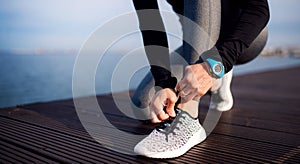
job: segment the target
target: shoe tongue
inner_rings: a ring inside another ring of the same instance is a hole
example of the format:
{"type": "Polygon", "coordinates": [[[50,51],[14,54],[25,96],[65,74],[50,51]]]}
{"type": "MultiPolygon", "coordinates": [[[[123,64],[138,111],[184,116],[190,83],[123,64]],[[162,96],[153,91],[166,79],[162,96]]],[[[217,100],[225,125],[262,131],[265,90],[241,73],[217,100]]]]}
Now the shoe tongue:
{"type": "Polygon", "coordinates": [[[160,125],[155,128],[159,131],[161,131],[165,129],[171,125],[173,121],[176,117],[168,117],[170,118],[160,123],[160,125]]]}

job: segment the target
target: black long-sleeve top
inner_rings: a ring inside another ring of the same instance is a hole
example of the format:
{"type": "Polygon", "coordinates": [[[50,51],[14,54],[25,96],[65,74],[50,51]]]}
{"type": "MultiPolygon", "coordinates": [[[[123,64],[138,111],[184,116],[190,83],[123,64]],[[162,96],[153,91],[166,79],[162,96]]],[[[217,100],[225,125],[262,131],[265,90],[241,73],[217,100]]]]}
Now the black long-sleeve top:
{"type": "Polygon", "coordinates": [[[223,64],[225,68],[225,72],[229,72],[237,60],[256,38],[265,26],[266,26],[270,16],[269,11],[268,0],[221,0],[221,24],[220,35],[218,40],[216,46],[222,59],[223,64]]]}
{"type": "MultiPolygon", "coordinates": [[[[269,19],[269,8],[267,0],[221,0],[221,26],[219,38],[215,46],[220,54],[226,73],[230,71],[237,60],[250,45],[266,25],[269,19]]],[[[175,78],[171,76],[170,66],[167,37],[164,28],[163,22],[158,10],[152,15],[150,17],[146,14],[139,14],[138,10],[145,9],[159,9],[156,0],[133,0],[136,9],[137,9],[140,26],[141,29],[146,52],[151,68],[151,72],[155,80],[155,85],[164,88],[174,88],[177,82],[175,78]],[[162,49],[161,47],[166,47],[166,49],[162,49]]],[[[177,12],[179,8],[172,8],[177,12]]],[[[202,62],[200,58],[196,63],[202,62]]],[[[177,3],[183,4],[183,0],[177,3]]]]}

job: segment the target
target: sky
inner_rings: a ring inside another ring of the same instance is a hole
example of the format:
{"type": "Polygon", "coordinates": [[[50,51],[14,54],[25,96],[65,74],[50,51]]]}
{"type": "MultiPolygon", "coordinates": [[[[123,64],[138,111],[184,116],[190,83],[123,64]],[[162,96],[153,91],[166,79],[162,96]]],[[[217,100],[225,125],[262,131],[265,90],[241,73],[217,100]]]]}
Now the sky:
{"type": "MultiPolygon", "coordinates": [[[[54,49],[66,50],[79,49],[92,32],[100,26],[119,15],[134,11],[131,0],[50,0],[28,0],[24,1],[20,0],[0,0],[0,50],[14,50],[19,52],[34,51],[49,49],[56,50],[54,49]]],[[[271,15],[270,21],[268,25],[269,29],[269,38],[267,46],[277,46],[300,45],[300,0],[269,0],[271,15]]],[[[162,9],[171,11],[170,6],[163,0],[159,0],[162,9]]]]}

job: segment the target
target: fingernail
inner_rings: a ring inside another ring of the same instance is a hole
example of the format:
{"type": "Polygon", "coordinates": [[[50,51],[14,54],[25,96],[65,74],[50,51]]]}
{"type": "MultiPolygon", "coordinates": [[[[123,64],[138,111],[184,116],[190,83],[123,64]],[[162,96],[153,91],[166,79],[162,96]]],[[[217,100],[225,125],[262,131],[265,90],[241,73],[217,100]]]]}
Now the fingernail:
{"type": "Polygon", "coordinates": [[[170,115],[170,116],[175,117],[175,115],[176,117],[175,112],[171,112],[170,115]]]}

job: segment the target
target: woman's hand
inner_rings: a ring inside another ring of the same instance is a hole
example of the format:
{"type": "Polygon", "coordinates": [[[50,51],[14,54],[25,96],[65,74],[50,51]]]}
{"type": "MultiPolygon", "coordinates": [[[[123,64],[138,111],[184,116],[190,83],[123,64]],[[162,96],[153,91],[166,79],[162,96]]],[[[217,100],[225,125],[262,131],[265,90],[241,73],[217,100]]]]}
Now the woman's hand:
{"type": "Polygon", "coordinates": [[[154,123],[158,123],[169,118],[169,116],[174,117],[176,116],[174,109],[175,104],[178,98],[177,97],[174,91],[168,88],[166,88],[157,92],[152,99],[150,103],[150,108],[151,122],[154,123]],[[166,112],[162,109],[166,106],[166,112]]]}
{"type": "Polygon", "coordinates": [[[177,84],[176,89],[181,92],[179,92],[179,97],[180,95],[182,99],[182,103],[185,103],[191,100],[198,100],[211,88],[213,83],[216,79],[210,76],[209,71],[209,65],[205,62],[202,63],[198,64],[190,65],[185,68],[185,73],[183,79],[177,84]]]}

